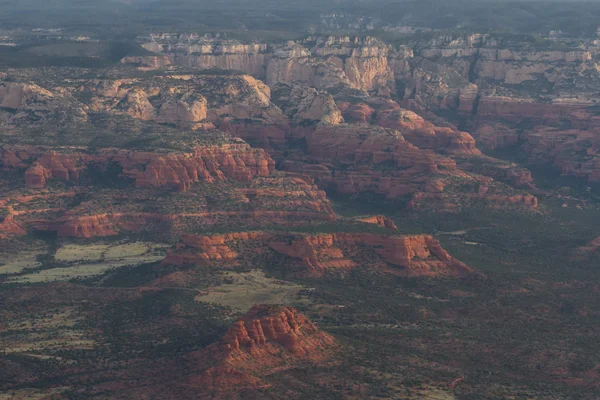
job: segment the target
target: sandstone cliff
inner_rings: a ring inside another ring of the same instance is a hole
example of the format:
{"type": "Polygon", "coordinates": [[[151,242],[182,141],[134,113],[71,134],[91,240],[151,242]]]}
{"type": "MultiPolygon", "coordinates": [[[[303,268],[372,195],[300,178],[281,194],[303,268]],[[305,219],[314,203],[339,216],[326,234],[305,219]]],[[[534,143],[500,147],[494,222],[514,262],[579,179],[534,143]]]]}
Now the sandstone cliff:
{"type": "Polygon", "coordinates": [[[234,233],[225,235],[207,236],[185,235],[181,237],[181,243],[168,254],[164,261],[165,264],[194,264],[207,266],[216,265],[235,265],[251,254],[259,254],[268,261],[275,253],[290,257],[285,267],[301,275],[319,276],[331,272],[340,271],[344,272],[362,265],[381,270],[388,273],[404,276],[465,276],[474,273],[471,269],[451,256],[440,246],[439,242],[430,236],[391,236],[375,234],[365,234],[341,233],[315,235],[264,233],[234,233]],[[242,242],[246,252],[235,251],[232,246],[239,249],[242,242]]]}
{"type": "Polygon", "coordinates": [[[92,165],[96,169],[105,170],[110,165],[116,165],[122,170],[117,178],[131,179],[137,187],[159,187],[172,188],[185,191],[192,183],[201,181],[206,182],[223,181],[229,179],[246,182],[255,176],[268,176],[274,171],[274,162],[264,150],[252,148],[244,143],[211,147],[197,147],[193,153],[175,152],[139,152],[114,149],[101,149],[93,154],[76,148],[51,149],[44,147],[20,146],[1,146],[0,151],[0,167],[7,169],[25,169],[24,176],[26,184],[33,188],[44,188],[48,180],[55,179],[76,184],[92,165]]]}
{"type": "Polygon", "coordinates": [[[291,307],[279,306],[256,305],[233,325],[220,341],[199,352],[191,354],[188,358],[190,363],[197,363],[201,372],[181,382],[184,387],[192,388],[197,394],[210,393],[213,399],[225,399],[232,394],[242,390],[259,392],[269,387],[269,376],[275,372],[281,373],[301,365],[319,365],[332,359],[338,350],[334,338],[318,329],[310,320],[291,307]]]}
{"type": "MultiPolygon", "coordinates": [[[[168,241],[184,232],[229,226],[253,228],[282,224],[292,226],[325,221],[333,221],[337,218],[324,192],[320,190],[309,180],[298,176],[279,173],[263,177],[255,174],[241,175],[244,179],[248,176],[249,180],[236,180],[223,170],[216,170],[207,175],[210,179],[200,179],[190,186],[171,186],[174,178],[187,176],[190,167],[177,175],[152,172],[152,180],[138,180],[134,189],[134,180],[119,179],[115,174],[114,163],[113,168],[106,169],[104,177],[100,168],[93,170],[94,179],[90,179],[85,170],[80,171],[79,181],[68,181],[69,191],[60,191],[61,184],[54,183],[47,188],[27,188],[21,183],[0,198],[0,209],[6,217],[0,226],[4,235],[22,235],[28,229],[45,232],[55,232],[58,236],[91,238],[117,235],[121,233],[148,233],[168,241]],[[172,180],[161,181],[162,177],[167,177],[172,180]],[[215,171],[223,178],[218,180],[215,171]]],[[[121,176],[125,170],[116,169],[121,176]]],[[[19,175],[11,174],[17,180],[19,175]]]]}

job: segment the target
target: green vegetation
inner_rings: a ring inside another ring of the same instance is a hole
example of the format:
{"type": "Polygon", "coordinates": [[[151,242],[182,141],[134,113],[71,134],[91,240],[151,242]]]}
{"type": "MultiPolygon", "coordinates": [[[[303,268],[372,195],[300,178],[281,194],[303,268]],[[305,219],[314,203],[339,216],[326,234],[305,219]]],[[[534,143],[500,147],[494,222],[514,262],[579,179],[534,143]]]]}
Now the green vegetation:
{"type": "Polygon", "coordinates": [[[198,301],[229,307],[237,311],[246,312],[255,304],[295,304],[301,301],[299,294],[303,287],[293,283],[266,277],[263,271],[257,270],[245,273],[225,272],[223,278],[223,284],[219,286],[209,288],[205,291],[199,294],[195,299],[198,301]]]}
{"type": "Polygon", "coordinates": [[[132,266],[150,263],[162,260],[165,254],[164,250],[167,245],[154,243],[135,242],[122,244],[115,243],[111,244],[68,244],[59,248],[54,255],[38,256],[37,260],[33,255],[29,255],[31,261],[26,260],[27,254],[20,255],[18,259],[0,267],[0,272],[10,275],[5,283],[45,283],[57,281],[68,281],[85,279],[106,274],[124,266],[132,266]]]}

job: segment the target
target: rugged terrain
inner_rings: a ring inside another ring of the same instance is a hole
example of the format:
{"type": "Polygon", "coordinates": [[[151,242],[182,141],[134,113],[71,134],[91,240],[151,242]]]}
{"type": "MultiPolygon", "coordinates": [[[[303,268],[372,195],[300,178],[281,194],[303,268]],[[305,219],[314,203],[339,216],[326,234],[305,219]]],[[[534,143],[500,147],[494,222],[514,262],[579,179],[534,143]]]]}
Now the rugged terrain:
{"type": "MultiPolygon", "coordinates": [[[[150,67],[169,65],[191,65],[201,68],[215,67],[239,70],[264,80],[267,84],[308,85],[331,94],[347,121],[398,129],[409,142],[421,148],[435,151],[479,155],[473,137],[477,139],[477,147],[488,151],[517,145],[533,164],[553,165],[564,174],[595,181],[597,143],[594,138],[596,101],[595,94],[598,88],[597,43],[591,40],[550,37],[536,41],[522,36],[473,34],[439,36],[429,40],[409,40],[403,45],[392,45],[373,38],[343,37],[313,37],[280,45],[257,43],[249,45],[220,41],[196,35],[155,35],[141,39],[142,46],[161,55],[124,59],[150,67]],[[423,121],[419,116],[398,107],[390,97],[406,108],[429,118],[435,113],[448,119],[438,127],[423,121]],[[468,130],[471,135],[452,127],[448,122],[468,130]]],[[[486,164],[485,171],[498,179],[511,180],[525,187],[529,182],[525,171],[515,171],[486,158],[477,162],[486,164]]],[[[473,166],[466,160],[460,160],[464,166],[473,166]]]]}
{"type": "MultiPolygon", "coordinates": [[[[595,399],[598,389],[598,245],[600,215],[596,147],[597,42],[554,35],[528,40],[506,34],[445,34],[435,31],[388,41],[373,36],[311,35],[295,40],[235,40],[215,35],[155,32],[137,37],[138,48],[109,64],[84,68],[52,66],[1,67],[0,80],[0,398],[58,398],[357,399],[380,398],[407,399],[595,399]]],[[[53,38],[34,51],[57,51],[77,40],[53,38]]],[[[339,17],[323,18],[325,26],[339,17]]]]}

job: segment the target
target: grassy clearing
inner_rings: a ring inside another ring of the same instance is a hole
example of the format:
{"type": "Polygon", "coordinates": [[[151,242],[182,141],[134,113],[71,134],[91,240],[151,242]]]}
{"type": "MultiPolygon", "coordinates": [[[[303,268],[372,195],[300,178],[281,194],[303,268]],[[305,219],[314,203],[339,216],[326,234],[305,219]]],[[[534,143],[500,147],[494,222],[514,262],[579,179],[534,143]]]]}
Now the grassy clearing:
{"type": "Polygon", "coordinates": [[[61,268],[54,268],[20,276],[9,279],[8,282],[15,283],[37,283],[63,281],[67,281],[79,278],[79,279],[102,275],[110,270],[125,266],[123,263],[101,263],[99,264],[84,264],[61,268]]]}
{"type": "Polygon", "coordinates": [[[88,245],[70,244],[64,246],[57,250],[55,257],[56,261],[63,262],[70,262],[82,260],[90,261],[111,260],[117,260],[139,256],[146,254],[157,248],[162,248],[168,246],[155,243],[138,242],[122,244],[117,245],[101,244],[88,245]]]}
{"type": "Polygon", "coordinates": [[[272,278],[266,277],[263,271],[256,270],[246,273],[233,273],[225,276],[231,279],[230,283],[215,287],[210,288],[207,294],[199,294],[195,299],[202,302],[214,303],[244,312],[248,311],[254,304],[290,304],[305,301],[301,298],[299,293],[304,287],[290,282],[278,280],[272,278]]]}
{"type": "Polygon", "coordinates": [[[4,260],[0,260],[0,275],[7,274],[17,274],[22,272],[23,270],[33,268],[37,268],[41,266],[41,263],[37,261],[36,256],[39,254],[36,252],[25,252],[17,257],[9,259],[4,260]]]}
{"type": "MultiPolygon", "coordinates": [[[[163,259],[165,254],[164,249],[169,245],[147,242],[135,242],[123,244],[92,244],[88,245],[76,244],[68,244],[57,250],[54,259],[60,264],[53,268],[43,269],[33,272],[12,277],[6,281],[12,283],[37,283],[63,281],[67,281],[75,279],[83,279],[102,275],[112,270],[127,266],[132,266],[159,261],[163,259]]],[[[26,268],[39,267],[39,264],[24,267],[19,270],[18,265],[12,265],[10,269],[16,273],[22,272],[26,268]]]]}
{"type": "Polygon", "coordinates": [[[82,245],[70,244],[64,246],[57,250],[55,257],[56,261],[63,262],[70,262],[82,260],[89,261],[101,259],[104,252],[108,250],[109,246],[107,245],[82,245]]]}

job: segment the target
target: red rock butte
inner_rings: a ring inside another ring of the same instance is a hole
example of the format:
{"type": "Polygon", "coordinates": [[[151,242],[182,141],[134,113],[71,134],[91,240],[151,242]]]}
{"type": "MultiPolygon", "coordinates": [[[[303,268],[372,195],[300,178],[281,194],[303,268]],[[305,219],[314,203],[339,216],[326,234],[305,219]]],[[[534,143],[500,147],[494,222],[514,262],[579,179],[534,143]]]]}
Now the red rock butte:
{"type": "Polygon", "coordinates": [[[227,394],[237,392],[242,388],[258,390],[269,388],[268,377],[276,371],[280,372],[293,368],[300,363],[309,363],[317,365],[329,362],[339,349],[333,337],[321,331],[307,318],[289,306],[255,305],[251,310],[236,321],[220,341],[188,357],[192,362],[196,362],[203,371],[186,379],[184,385],[198,390],[202,393],[211,392],[227,398],[227,394]]]}

